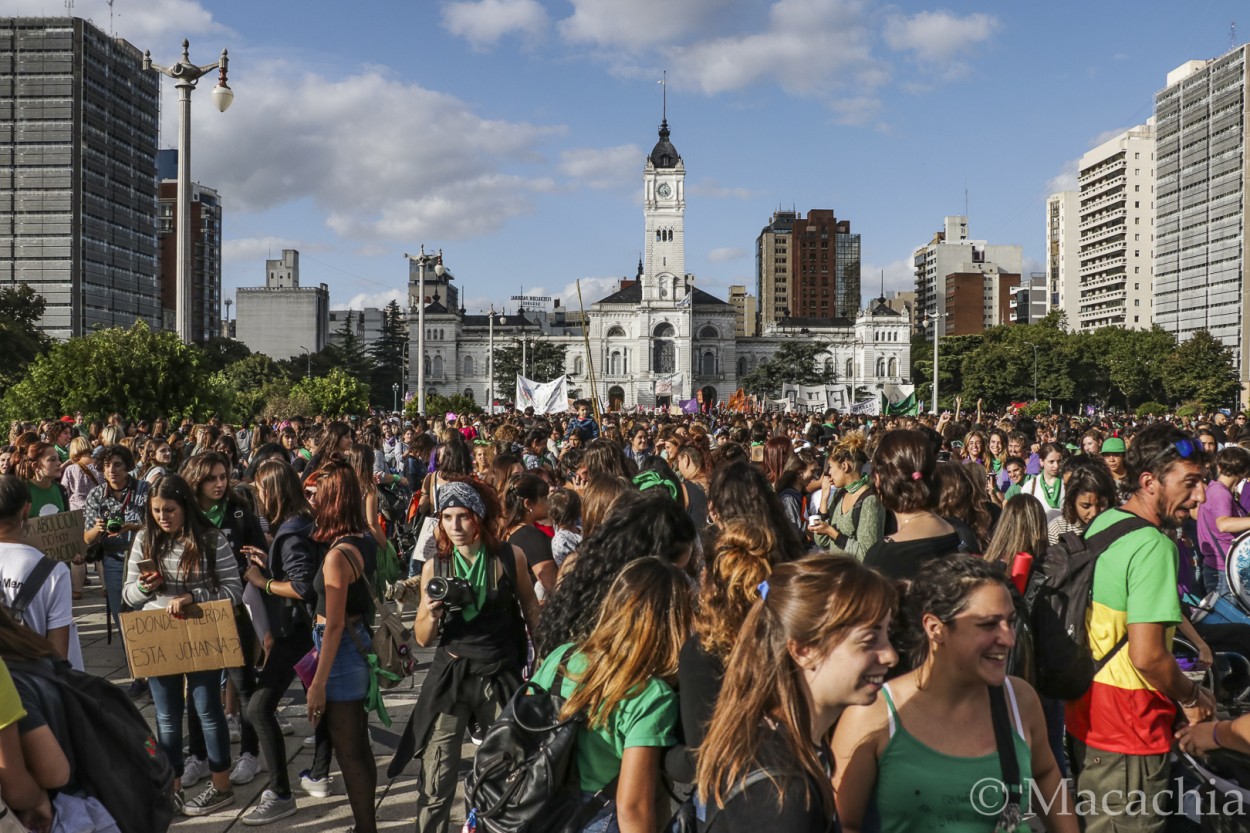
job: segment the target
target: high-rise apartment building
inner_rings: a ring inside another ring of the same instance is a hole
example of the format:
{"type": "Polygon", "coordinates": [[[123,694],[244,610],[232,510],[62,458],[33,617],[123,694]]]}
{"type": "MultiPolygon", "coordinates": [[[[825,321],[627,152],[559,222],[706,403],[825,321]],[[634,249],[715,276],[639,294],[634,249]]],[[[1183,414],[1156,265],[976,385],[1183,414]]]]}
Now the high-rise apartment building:
{"type": "Polygon", "coordinates": [[[1013,322],[1013,304],[1020,280],[1020,274],[1005,271],[991,264],[983,269],[979,268],[961,272],[954,272],[944,276],[945,303],[942,335],[965,335],[981,333],[992,327],[1013,322]]]}
{"type": "Polygon", "coordinates": [[[1151,327],[1151,253],[1153,242],[1154,137],[1154,125],[1148,124],[1132,128],[1086,153],[1079,162],[1080,207],[1079,212],[1079,296],[1076,329],[1089,330],[1108,325],[1138,329],[1151,327]]]}
{"type": "Polygon", "coordinates": [[[62,339],[87,333],[97,326],[129,326],[140,318],[155,328],[161,325],[158,273],[156,152],[158,140],[159,74],[141,69],[142,53],[126,41],[112,38],[80,18],[0,18],[0,284],[26,282],[48,302],[40,327],[51,336],[62,339]]]}
{"type": "Polygon", "coordinates": [[[734,308],[735,318],[735,337],[754,337],[757,333],[757,299],[748,293],[746,285],[729,285],[728,303],[734,308]]]}
{"type": "MultiPolygon", "coordinates": [[[[222,291],[221,286],[222,211],[220,198],[216,190],[195,182],[191,184],[190,204],[192,235],[192,341],[199,344],[223,334],[221,322],[222,291]]],[[[162,325],[165,330],[176,329],[177,289],[177,150],[161,150],[158,154],[158,172],[160,177],[158,231],[160,243],[160,278],[162,325]]]]}
{"type": "Polygon", "coordinates": [[[1068,329],[1075,330],[1080,326],[1078,317],[1080,292],[1079,271],[1079,220],[1080,191],[1065,191],[1053,194],[1048,198],[1046,208],[1046,264],[1047,310],[1059,309],[1063,311],[1068,329]]]}
{"type": "MultiPolygon", "coordinates": [[[[1023,257],[1021,245],[989,245],[986,241],[969,239],[967,216],[947,216],[944,223],[944,230],[936,233],[930,243],[914,250],[913,257],[916,286],[916,324],[925,327],[925,319],[946,311],[948,304],[947,275],[978,273],[989,275],[1009,274],[1018,278],[1021,273],[1023,257]]],[[[951,332],[943,318],[936,318],[937,335],[945,335],[951,332]]],[[[964,317],[971,316],[970,312],[965,311],[964,317]]]]}
{"type": "Polygon", "coordinates": [[[796,318],[842,319],[853,320],[860,309],[861,291],[860,256],[860,235],[851,233],[849,220],[837,220],[832,210],[814,209],[809,211],[806,218],[795,218],[791,235],[790,315],[796,318]]]}
{"type": "Polygon", "coordinates": [[[1250,83],[1250,47],[1243,45],[1210,61],[1190,61],[1168,74],[1165,88],[1155,95],[1156,178],[1153,274],[1154,322],[1182,341],[1198,329],[1206,329],[1232,350],[1245,395],[1250,389],[1250,295],[1246,290],[1246,256],[1250,241],[1250,218],[1247,214],[1247,180],[1250,176],[1247,157],[1247,93],[1250,83]]]}
{"type": "Polygon", "coordinates": [[[762,332],[774,326],[781,320],[790,316],[791,256],[792,228],[798,215],[793,211],[776,211],[756,240],[756,294],[759,311],[758,331],[762,332]]]}
{"type": "Polygon", "coordinates": [[[1049,313],[1047,275],[1043,273],[1033,273],[1026,277],[1022,277],[1016,285],[1010,288],[1011,297],[1009,305],[1008,323],[1024,324],[1037,323],[1049,313]]]}

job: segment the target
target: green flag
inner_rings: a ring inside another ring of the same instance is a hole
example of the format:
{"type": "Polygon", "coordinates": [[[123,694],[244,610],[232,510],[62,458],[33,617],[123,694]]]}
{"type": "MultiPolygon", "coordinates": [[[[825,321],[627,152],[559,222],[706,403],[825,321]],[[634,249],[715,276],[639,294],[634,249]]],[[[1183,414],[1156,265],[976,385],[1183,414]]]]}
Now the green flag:
{"type": "Polygon", "coordinates": [[[882,413],[886,415],[897,416],[917,416],[919,411],[918,404],[915,394],[913,392],[906,397],[900,400],[895,404],[891,404],[886,396],[882,395],[882,413]]]}

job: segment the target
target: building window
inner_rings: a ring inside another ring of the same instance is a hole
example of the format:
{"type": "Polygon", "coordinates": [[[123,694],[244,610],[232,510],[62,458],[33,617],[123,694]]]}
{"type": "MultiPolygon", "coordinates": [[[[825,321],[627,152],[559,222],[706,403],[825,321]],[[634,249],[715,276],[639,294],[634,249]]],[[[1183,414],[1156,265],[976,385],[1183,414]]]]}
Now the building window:
{"type": "Polygon", "coordinates": [[[583,359],[580,355],[575,357],[574,362],[574,375],[580,376],[584,374],[584,364],[583,359]]]}
{"type": "Polygon", "coordinates": [[[623,375],[623,357],[620,350],[614,350],[610,356],[610,375],[615,376],[623,375]]]}
{"type": "Polygon", "coordinates": [[[888,376],[893,378],[898,376],[898,359],[893,357],[889,359],[888,366],[888,376]]]}
{"type": "Polygon", "coordinates": [[[474,361],[472,356],[466,355],[463,361],[463,375],[466,377],[470,377],[474,375],[474,361]]]}
{"type": "Polygon", "coordinates": [[[705,376],[710,376],[716,374],[716,359],[715,355],[711,350],[703,352],[701,373],[705,376]]]}
{"type": "Polygon", "coordinates": [[[436,377],[441,377],[443,374],[443,358],[439,355],[434,355],[431,365],[432,376],[436,377]]]}
{"type": "Polygon", "coordinates": [[[719,334],[715,327],[709,325],[702,328],[699,334],[699,338],[704,339],[719,339],[719,334]]]}
{"type": "Polygon", "coordinates": [[[882,357],[878,357],[876,364],[876,374],[878,378],[886,376],[886,360],[882,357]]]}
{"type": "Polygon", "coordinates": [[[855,375],[854,370],[854,358],[848,358],[845,363],[845,376],[849,379],[855,375]]]}

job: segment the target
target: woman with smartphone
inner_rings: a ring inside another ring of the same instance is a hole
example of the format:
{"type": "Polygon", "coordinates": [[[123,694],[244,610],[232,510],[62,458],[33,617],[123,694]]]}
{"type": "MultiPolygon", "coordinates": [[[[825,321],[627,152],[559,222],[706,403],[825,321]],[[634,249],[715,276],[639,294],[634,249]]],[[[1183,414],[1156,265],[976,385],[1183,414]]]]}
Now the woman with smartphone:
{"type": "MultiPolygon", "coordinates": [[[[237,605],[243,596],[237,564],[227,539],[204,518],[188,482],[175,474],[157,480],[150,493],[145,526],[136,536],[127,565],[121,598],[134,609],[165,611],[170,617],[185,618],[194,604],[225,599],[237,605]]],[[[207,815],[235,802],[230,779],[230,738],[220,695],[221,671],[211,670],[187,674],[159,675],[148,678],[156,714],[158,743],[174,767],[176,803],[187,816],[207,815]],[[192,799],[183,799],[181,779],[183,773],[182,728],[184,690],[189,694],[204,730],[211,773],[210,785],[192,799]]]]}

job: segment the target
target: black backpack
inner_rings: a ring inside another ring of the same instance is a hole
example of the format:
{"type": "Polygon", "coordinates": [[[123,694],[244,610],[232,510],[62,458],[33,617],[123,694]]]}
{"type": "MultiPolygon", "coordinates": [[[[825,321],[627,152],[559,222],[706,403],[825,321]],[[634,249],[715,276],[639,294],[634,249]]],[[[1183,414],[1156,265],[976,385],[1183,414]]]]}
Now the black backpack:
{"type": "MultiPolygon", "coordinates": [[[[475,810],[479,832],[490,833],[576,833],[608,800],[616,779],[587,803],[582,797],[576,763],[578,732],[585,723],[584,714],[561,720],[558,716],[566,701],[560,694],[565,675],[560,667],[549,690],[528,681],[512,697],[497,720],[486,732],[465,782],[467,805],[475,810]]],[[[571,647],[560,659],[561,667],[571,652],[571,647]]]]}
{"type": "Polygon", "coordinates": [[[46,582],[57,563],[45,556],[35,565],[24,580],[20,589],[11,603],[7,603],[3,601],[4,596],[0,596],[0,603],[4,603],[10,614],[19,625],[25,625],[25,612],[31,602],[46,582]]]}
{"type": "Polygon", "coordinates": [[[99,800],[112,816],[122,833],[166,833],[174,816],[173,792],[174,770],[159,746],[147,723],[123,690],[106,680],[74,669],[67,663],[59,661],[51,665],[35,662],[12,662],[7,665],[14,677],[20,675],[48,694],[42,697],[44,702],[60,701],[78,779],[87,794],[99,800]]]}
{"type": "Polygon", "coordinates": [[[1027,588],[1026,602],[1033,628],[1034,655],[1036,688],[1041,695],[1054,699],[1069,701],[1081,698],[1092,684],[1094,677],[1127,644],[1127,637],[1122,638],[1101,660],[1094,660],[1089,643],[1086,618],[1092,595],[1095,568],[1098,558],[1113,543],[1124,536],[1152,525],[1143,519],[1132,514],[1094,535],[1079,536],[1070,532],[1062,534],[1058,544],[1049,547],[1032,586],[1027,588]]]}

